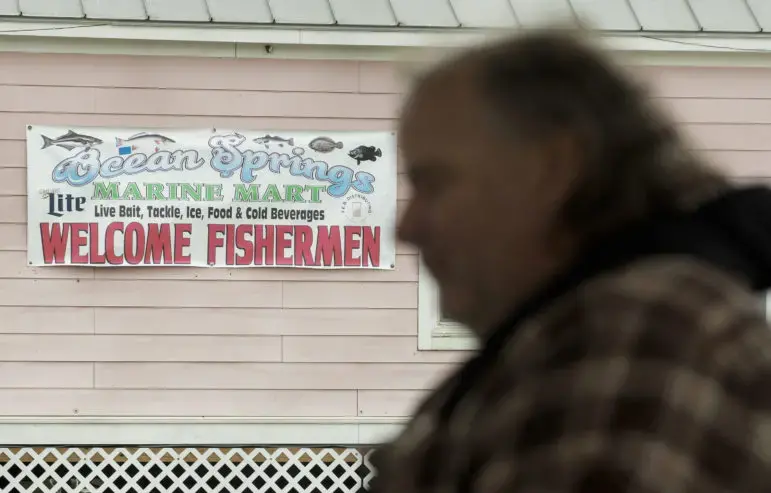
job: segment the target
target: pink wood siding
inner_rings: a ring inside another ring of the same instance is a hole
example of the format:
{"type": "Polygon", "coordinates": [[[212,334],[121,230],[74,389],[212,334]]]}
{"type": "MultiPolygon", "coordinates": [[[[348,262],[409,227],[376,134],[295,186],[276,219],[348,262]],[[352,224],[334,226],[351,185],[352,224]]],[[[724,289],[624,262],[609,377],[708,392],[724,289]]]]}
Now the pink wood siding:
{"type": "MultiPolygon", "coordinates": [[[[24,140],[26,124],[267,127],[283,129],[391,129],[399,101],[399,84],[389,63],[14,54],[0,54],[0,234],[0,415],[61,416],[405,416],[417,398],[466,354],[460,352],[417,352],[417,258],[413,250],[400,245],[394,272],[334,272],[289,270],[29,268],[25,260],[26,189],[24,140]]],[[[679,119],[696,147],[737,176],[764,177],[771,157],[771,69],[713,69],[661,67],[640,70],[655,86],[654,96],[679,119]]],[[[402,208],[406,190],[402,186],[397,197],[402,208]]]]}

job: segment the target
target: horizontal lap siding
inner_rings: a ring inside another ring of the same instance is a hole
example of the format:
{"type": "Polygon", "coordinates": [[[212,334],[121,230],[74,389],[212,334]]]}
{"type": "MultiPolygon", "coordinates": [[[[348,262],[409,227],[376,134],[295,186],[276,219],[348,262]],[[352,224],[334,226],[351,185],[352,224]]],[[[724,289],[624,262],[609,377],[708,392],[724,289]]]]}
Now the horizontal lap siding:
{"type": "Polygon", "coordinates": [[[28,389],[0,389],[0,415],[35,416],[58,415],[74,415],[86,417],[113,416],[127,417],[172,415],[181,417],[228,416],[271,417],[280,416],[307,417],[334,417],[353,416],[356,408],[357,394],[355,390],[219,390],[117,389],[28,389]]]}
{"type": "MultiPolygon", "coordinates": [[[[406,415],[415,400],[467,354],[417,352],[417,295],[418,259],[413,248],[398,244],[395,270],[382,272],[260,269],[144,268],[105,269],[28,267],[26,260],[26,194],[25,125],[35,124],[347,130],[392,130],[400,94],[360,91],[370,71],[357,63],[302,61],[175,59],[171,72],[168,58],[0,54],[5,69],[0,76],[0,321],[0,415],[152,416],[335,417],[406,415]]],[[[402,211],[407,194],[407,186],[399,186],[396,198],[402,211]]]]}
{"type": "MultiPolygon", "coordinates": [[[[391,130],[395,124],[401,88],[396,72],[389,63],[279,60],[244,60],[0,53],[0,211],[0,416],[95,416],[404,417],[426,392],[468,355],[462,352],[417,352],[418,259],[413,248],[398,244],[395,270],[383,272],[256,269],[144,268],[97,269],[29,267],[26,262],[26,199],[25,128],[27,124],[347,130],[391,130]]],[[[642,68],[637,72],[654,85],[652,96],[676,117],[694,149],[737,177],[771,177],[767,167],[771,156],[771,69],[642,68]]],[[[409,192],[400,173],[397,212],[402,214],[409,192]]]]}

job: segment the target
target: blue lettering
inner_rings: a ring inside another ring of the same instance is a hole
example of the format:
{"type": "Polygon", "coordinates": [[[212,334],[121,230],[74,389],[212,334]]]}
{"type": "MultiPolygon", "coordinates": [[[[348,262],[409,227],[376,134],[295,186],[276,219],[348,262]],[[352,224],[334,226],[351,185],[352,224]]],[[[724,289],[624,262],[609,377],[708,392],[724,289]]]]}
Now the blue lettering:
{"type": "Polygon", "coordinates": [[[245,137],[237,133],[230,135],[223,136],[215,135],[209,139],[208,144],[212,150],[212,157],[209,165],[215,170],[219,172],[222,177],[230,177],[238,169],[242,167],[244,160],[244,156],[237,147],[239,145],[245,141],[245,137]]]}
{"type": "MultiPolygon", "coordinates": [[[[294,148],[292,154],[247,150],[237,148],[247,140],[243,135],[235,134],[212,136],[208,142],[211,152],[210,167],[225,178],[232,177],[238,170],[242,183],[250,183],[255,180],[258,172],[266,168],[277,174],[287,168],[292,176],[331,183],[325,190],[332,197],[342,197],[352,189],[367,195],[374,192],[375,176],[366,172],[357,172],[350,167],[339,165],[331,166],[325,162],[303,157],[303,148],[294,148]]],[[[51,172],[54,183],[66,182],[75,187],[85,186],[98,178],[111,179],[125,174],[130,175],[146,172],[196,170],[207,162],[194,150],[159,151],[149,155],[143,153],[111,156],[101,162],[100,150],[89,148],[58,163],[51,172]]]]}
{"type": "Polygon", "coordinates": [[[206,163],[195,150],[178,150],[172,153],[165,151],[160,151],[149,156],[142,153],[133,154],[125,156],[111,156],[104,161],[100,161],[100,152],[95,149],[86,149],[73,156],[62,161],[55,166],[52,173],[52,178],[55,183],[66,182],[73,186],[83,186],[89,184],[98,177],[109,179],[125,174],[133,175],[146,171],[152,172],[178,170],[194,170],[206,163]]]}
{"type": "Polygon", "coordinates": [[[268,155],[264,152],[258,151],[246,150],[243,151],[244,159],[244,164],[241,173],[241,181],[245,183],[251,183],[256,177],[256,171],[257,171],[265,167],[268,163],[268,155]]]}
{"type": "Polygon", "coordinates": [[[290,174],[297,176],[302,176],[308,179],[315,179],[319,181],[324,181],[328,180],[328,176],[327,171],[328,167],[327,163],[320,161],[315,161],[311,158],[307,158],[297,162],[296,165],[290,168],[290,174]]]}
{"type": "Polygon", "coordinates": [[[352,184],[354,174],[352,169],[342,166],[334,166],[328,170],[327,175],[328,181],[334,184],[327,188],[327,192],[334,197],[339,197],[344,195],[350,188],[352,184]]]}
{"type": "Polygon", "coordinates": [[[54,182],[59,183],[65,181],[74,186],[83,186],[94,180],[99,174],[101,164],[99,160],[100,152],[95,149],[88,149],[62,161],[55,166],[52,173],[52,178],[54,182]]]}
{"type": "Polygon", "coordinates": [[[115,156],[109,158],[102,163],[100,171],[100,176],[104,178],[111,178],[116,177],[122,174],[124,161],[120,156],[115,156]]]}
{"type": "Polygon", "coordinates": [[[217,135],[210,138],[209,145],[212,149],[211,167],[223,177],[231,177],[240,166],[240,180],[244,183],[252,183],[256,178],[257,172],[266,168],[277,174],[286,167],[292,176],[301,176],[309,180],[325,181],[333,184],[325,190],[333,197],[342,197],[352,188],[364,194],[373,194],[375,177],[370,173],[356,172],[351,168],[339,165],[330,167],[326,162],[302,157],[304,152],[302,148],[295,148],[291,155],[283,153],[237,149],[246,140],[244,136],[237,133],[223,136],[217,135]]]}
{"type": "Polygon", "coordinates": [[[374,186],[371,184],[375,181],[375,177],[372,174],[364,172],[359,172],[356,177],[356,181],[353,182],[352,186],[358,191],[365,194],[371,194],[374,190],[374,186]]]}

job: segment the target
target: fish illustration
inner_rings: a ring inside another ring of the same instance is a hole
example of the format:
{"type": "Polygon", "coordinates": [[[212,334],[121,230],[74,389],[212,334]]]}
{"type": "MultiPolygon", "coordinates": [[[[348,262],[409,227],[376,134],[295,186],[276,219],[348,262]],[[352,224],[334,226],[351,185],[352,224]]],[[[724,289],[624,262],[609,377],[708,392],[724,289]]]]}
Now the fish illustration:
{"type": "Polygon", "coordinates": [[[116,136],[116,146],[121,146],[125,143],[143,139],[152,139],[157,144],[165,143],[169,142],[174,143],[176,142],[174,140],[164,135],[156,133],[141,132],[124,139],[118,138],[116,136]]]}
{"type": "Polygon", "coordinates": [[[377,157],[382,157],[382,153],[381,149],[374,146],[367,146],[361,145],[349,151],[348,156],[357,161],[357,165],[361,165],[361,161],[376,161],[377,157]]]}
{"type": "Polygon", "coordinates": [[[294,138],[285,139],[281,137],[277,136],[265,135],[265,136],[253,139],[254,143],[265,145],[265,147],[269,147],[269,143],[278,142],[279,146],[283,146],[283,143],[287,143],[291,146],[294,146],[294,138]]]}
{"type": "Polygon", "coordinates": [[[335,142],[332,138],[322,136],[314,139],[309,143],[309,147],[315,151],[324,153],[328,153],[336,149],[343,149],[343,142],[335,142]]]}
{"type": "Polygon", "coordinates": [[[102,143],[103,141],[98,138],[68,130],[68,132],[56,138],[52,139],[42,134],[43,144],[42,149],[52,146],[57,146],[68,150],[72,150],[79,147],[88,147],[102,143]]]}

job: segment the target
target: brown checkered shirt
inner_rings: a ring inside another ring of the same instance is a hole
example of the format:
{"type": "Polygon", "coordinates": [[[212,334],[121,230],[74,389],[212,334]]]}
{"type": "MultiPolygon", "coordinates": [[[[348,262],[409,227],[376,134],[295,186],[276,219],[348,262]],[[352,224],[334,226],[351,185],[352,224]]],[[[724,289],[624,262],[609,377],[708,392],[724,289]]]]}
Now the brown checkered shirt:
{"type": "Polygon", "coordinates": [[[771,334],[756,295],[736,278],[702,261],[673,256],[656,256],[638,260],[590,279],[524,321],[498,353],[497,358],[469,384],[447,419],[441,420],[442,408],[458,383],[458,374],[449,378],[417,410],[402,435],[376,452],[373,459],[378,475],[370,488],[377,493],[459,492],[493,493],[582,492],[676,493],[771,493],[771,334]]]}

